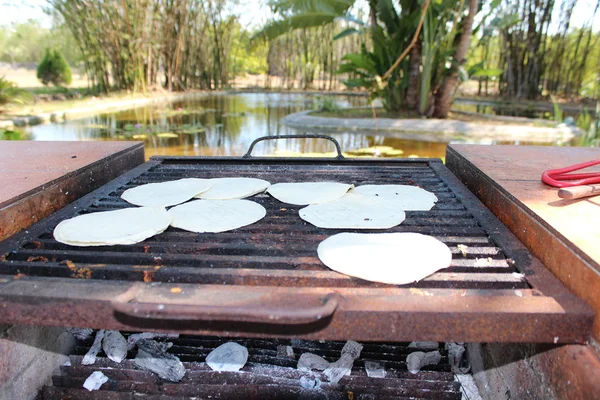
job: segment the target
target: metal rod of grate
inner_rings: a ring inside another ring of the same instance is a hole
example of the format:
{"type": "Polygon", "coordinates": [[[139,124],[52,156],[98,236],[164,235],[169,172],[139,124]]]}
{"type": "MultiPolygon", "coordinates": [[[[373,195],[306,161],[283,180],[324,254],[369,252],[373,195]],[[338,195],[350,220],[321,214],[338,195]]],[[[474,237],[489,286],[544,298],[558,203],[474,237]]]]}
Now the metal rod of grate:
{"type": "Polygon", "coordinates": [[[216,337],[182,336],[177,339],[166,339],[174,344],[168,351],[181,359],[187,371],[182,381],[174,383],[163,380],[151,372],[141,370],[134,365],[135,350],[130,351],[126,359],[118,364],[108,359],[101,353],[94,365],[85,366],[81,364],[84,355],[92,344],[92,339],[79,343],[70,356],[69,363],[60,368],[60,373],[53,377],[53,385],[43,387],[43,400],[66,398],[73,400],[108,399],[132,399],[137,395],[145,399],[178,400],[198,398],[207,399],[304,399],[309,400],[350,399],[416,399],[461,400],[460,384],[456,381],[448,363],[448,357],[443,345],[438,349],[442,355],[441,363],[424,367],[416,375],[407,371],[406,356],[417,349],[407,347],[409,343],[365,343],[360,358],[355,361],[351,374],[336,384],[331,384],[323,373],[316,371],[301,371],[296,368],[299,356],[307,352],[319,355],[331,362],[339,358],[344,342],[322,342],[299,340],[252,339],[238,338],[226,340],[216,337]],[[248,348],[248,362],[240,372],[214,372],[204,363],[205,357],[215,348],[228,341],[233,341],[248,348]],[[82,387],[84,381],[93,371],[100,371],[110,379],[99,390],[90,393],[82,387]],[[377,362],[385,368],[385,378],[367,377],[364,364],[365,360],[377,362]],[[294,352],[293,356],[278,351],[279,346],[291,346],[294,352]],[[318,382],[318,388],[303,388],[303,381],[318,382]]]}
{"type": "MultiPolygon", "coordinates": [[[[279,270],[287,272],[286,279],[276,279],[276,275],[246,280],[246,284],[275,285],[298,285],[320,287],[379,287],[386,286],[355,279],[332,279],[340,274],[332,273],[317,259],[316,250],[318,243],[338,231],[317,228],[298,218],[299,206],[283,204],[263,193],[251,199],[267,208],[267,216],[258,223],[223,234],[196,234],[173,228],[138,245],[101,247],[75,248],[58,243],[52,238],[50,225],[41,236],[9,254],[6,263],[0,264],[4,272],[46,276],[68,276],[72,274],[69,264],[74,262],[80,268],[90,267],[90,278],[141,281],[148,277],[139,268],[144,265],[176,268],[162,268],[152,275],[153,282],[217,283],[234,284],[232,269],[241,268],[252,270],[279,270]],[[319,271],[325,274],[313,276],[302,274],[303,271],[319,271]]],[[[243,175],[279,182],[301,181],[308,173],[313,180],[349,182],[356,185],[393,183],[418,185],[435,193],[439,200],[433,210],[426,212],[407,212],[407,219],[403,224],[387,231],[396,232],[416,232],[434,235],[447,244],[454,254],[451,268],[413,285],[420,288],[446,288],[525,289],[529,287],[526,281],[509,262],[501,250],[489,239],[484,230],[434,171],[427,165],[392,169],[387,167],[357,168],[317,167],[308,165],[296,168],[286,167],[283,175],[280,168],[243,168],[243,175]]],[[[103,197],[96,199],[90,207],[78,211],[82,213],[112,210],[131,206],[119,197],[123,191],[136,185],[190,177],[212,178],[242,174],[238,167],[161,164],[103,197]]]]}

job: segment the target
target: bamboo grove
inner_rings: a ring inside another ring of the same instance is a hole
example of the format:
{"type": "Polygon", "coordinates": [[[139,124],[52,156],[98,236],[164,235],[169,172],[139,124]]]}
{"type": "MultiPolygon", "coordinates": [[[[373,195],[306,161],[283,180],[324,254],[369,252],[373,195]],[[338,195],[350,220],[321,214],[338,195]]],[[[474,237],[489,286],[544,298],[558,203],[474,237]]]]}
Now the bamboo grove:
{"type": "Polygon", "coordinates": [[[225,0],[129,0],[100,2],[85,0],[50,0],[53,11],[58,14],[71,31],[80,49],[84,66],[91,86],[100,91],[125,90],[144,91],[152,87],[163,86],[168,90],[211,89],[227,88],[236,76],[245,73],[276,75],[278,80],[267,79],[263,82],[267,86],[276,84],[289,89],[297,85],[301,88],[312,88],[331,89],[339,85],[335,75],[340,60],[346,52],[355,50],[359,45],[358,40],[347,39],[337,42],[332,41],[336,26],[325,26],[291,33],[269,43],[250,43],[250,34],[241,25],[235,13],[236,2],[225,0]]]}
{"type": "MultiPolygon", "coordinates": [[[[72,32],[91,86],[100,91],[119,90],[145,91],[157,87],[173,90],[203,89],[207,90],[227,88],[245,74],[263,75],[260,86],[276,89],[345,89],[343,82],[355,82],[364,70],[359,64],[355,71],[348,67],[353,54],[375,51],[373,38],[367,31],[369,27],[380,27],[387,42],[381,46],[381,57],[392,63],[409,43],[425,0],[368,1],[368,9],[359,11],[352,0],[295,1],[281,0],[260,3],[260,7],[270,7],[275,20],[282,14],[294,19],[294,3],[317,4],[324,8],[330,2],[332,13],[325,22],[286,27],[283,31],[264,40],[256,40],[256,34],[240,23],[237,0],[47,0],[59,21],[72,32]],[[383,4],[392,4],[397,9],[399,34],[388,34],[392,21],[385,15],[394,15],[383,4]],[[340,17],[354,16],[362,25],[341,20],[334,14],[341,3],[340,17]],[[359,34],[342,34],[350,26],[359,34]]],[[[455,89],[443,91],[445,76],[453,73],[453,80],[470,78],[479,80],[479,94],[500,94],[505,97],[534,99],[544,95],[594,95],[600,59],[600,34],[592,32],[592,23],[598,12],[600,1],[595,1],[589,11],[589,20],[578,26],[572,24],[572,11],[581,0],[497,0],[479,3],[477,16],[473,24],[473,36],[462,68],[449,58],[450,50],[456,49],[469,8],[466,0],[433,1],[416,44],[386,85],[393,86],[404,76],[419,76],[419,82],[407,82],[404,91],[390,91],[390,96],[399,94],[422,114],[427,114],[434,97],[455,96],[455,89]]]]}
{"type": "Polygon", "coordinates": [[[479,95],[488,94],[488,85],[491,78],[496,80],[495,88],[503,97],[533,99],[542,95],[575,96],[580,95],[592,97],[596,89],[600,71],[600,34],[593,32],[593,23],[599,11],[600,0],[588,7],[587,19],[579,27],[572,24],[573,11],[581,0],[502,0],[498,7],[483,20],[477,33],[469,55],[469,64],[476,67],[471,69],[479,80],[479,95]]]}

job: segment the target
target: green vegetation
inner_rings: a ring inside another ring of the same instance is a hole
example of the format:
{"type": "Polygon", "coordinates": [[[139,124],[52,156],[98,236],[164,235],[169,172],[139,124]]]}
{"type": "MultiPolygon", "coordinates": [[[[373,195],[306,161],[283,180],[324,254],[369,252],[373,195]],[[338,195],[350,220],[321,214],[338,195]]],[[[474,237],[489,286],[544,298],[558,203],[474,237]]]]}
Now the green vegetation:
{"type": "Polygon", "coordinates": [[[3,77],[0,77],[0,107],[9,103],[19,103],[23,104],[30,98],[30,94],[27,91],[17,87],[14,83],[7,80],[3,77]]]}
{"type": "Polygon", "coordinates": [[[37,78],[45,85],[52,84],[56,86],[65,85],[69,85],[72,80],[72,73],[70,67],[62,55],[55,49],[48,49],[47,47],[44,57],[37,68],[37,78]]]}

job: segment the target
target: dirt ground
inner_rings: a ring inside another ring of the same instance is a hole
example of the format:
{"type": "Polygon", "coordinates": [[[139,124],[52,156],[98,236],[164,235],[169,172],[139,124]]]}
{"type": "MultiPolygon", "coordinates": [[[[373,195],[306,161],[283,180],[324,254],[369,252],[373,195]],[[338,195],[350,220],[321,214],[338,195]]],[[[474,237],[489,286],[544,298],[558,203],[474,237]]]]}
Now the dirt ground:
{"type": "MultiPolygon", "coordinates": [[[[32,70],[23,68],[13,68],[5,66],[0,66],[0,76],[4,76],[6,79],[15,83],[20,87],[25,88],[36,88],[45,86],[36,78],[36,70],[32,70]]],[[[73,79],[72,84],[68,87],[74,88],[87,87],[87,82],[85,74],[80,74],[76,71],[73,71],[73,79]]]]}

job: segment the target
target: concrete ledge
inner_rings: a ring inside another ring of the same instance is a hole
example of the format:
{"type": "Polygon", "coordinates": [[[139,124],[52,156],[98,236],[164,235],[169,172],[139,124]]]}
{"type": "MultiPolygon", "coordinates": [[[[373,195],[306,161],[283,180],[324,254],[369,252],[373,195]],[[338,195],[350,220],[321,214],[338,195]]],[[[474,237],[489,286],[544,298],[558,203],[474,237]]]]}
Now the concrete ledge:
{"type": "Polygon", "coordinates": [[[562,128],[496,124],[484,124],[452,120],[430,119],[395,119],[383,118],[375,120],[366,118],[343,118],[310,116],[310,110],[291,114],[282,118],[281,122],[292,128],[300,130],[313,130],[333,132],[363,131],[372,132],[376,131],[384,135],[408,139],[415,139],[438,142],[447,142],[451,140],[467,141],[471,140],[484,141],[523,141],[541,143],[563,143],[575,137],[579,132],[578,128],[560,127],[562,128]]]}

